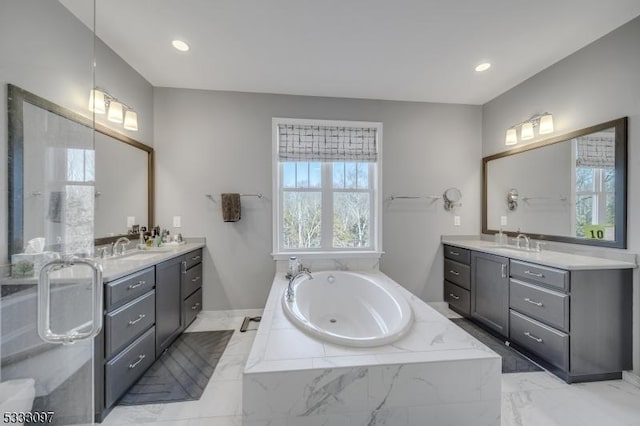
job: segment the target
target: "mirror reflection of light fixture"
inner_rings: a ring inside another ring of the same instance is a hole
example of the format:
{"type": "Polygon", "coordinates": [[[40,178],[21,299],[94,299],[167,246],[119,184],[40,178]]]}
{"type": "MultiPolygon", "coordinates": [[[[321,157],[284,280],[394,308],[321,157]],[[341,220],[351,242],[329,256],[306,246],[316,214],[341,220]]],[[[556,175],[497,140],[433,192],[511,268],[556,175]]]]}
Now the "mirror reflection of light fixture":
{"type": "Polygon", "coordinates": [[[138,131],[137,113],[130,107],[123,103],[103,89],[95,88],[90,91],[88,109],[92,112],[99,114],[107,113],[107,119],[112,122],[121,124],[124,123],[124,129],[132,131],[138,131]]]}
{"type": "Polygon", "coordinates": [[[546,112],[542,114],[537,114],[526,120],[510,127],[506,132],[505,145],[514,145],[518,143],[517,134],[517,128],[520,127],[520,136],[521,140],[529,140],[535,138],[534,127],[539,127],[538,133],[541,135],[551,133],[554,131],[553,117],[551,113],[546,112]]]}
{"type": "Polygon", "coordinates": [[[462,196],[461,191],[457,188],[453,187],[447,189],[443,194],[444,207],[446,211],[450,211],[454,208],[460,205],[459,201],[462,196]]]}

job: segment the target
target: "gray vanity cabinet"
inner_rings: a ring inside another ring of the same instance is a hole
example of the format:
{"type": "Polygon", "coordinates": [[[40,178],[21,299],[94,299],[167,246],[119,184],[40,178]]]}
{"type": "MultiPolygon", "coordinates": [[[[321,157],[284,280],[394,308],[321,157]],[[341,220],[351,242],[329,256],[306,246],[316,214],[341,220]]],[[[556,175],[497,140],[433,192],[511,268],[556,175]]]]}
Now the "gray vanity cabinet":
{"type": "Polygon", "coordinates": [[[505,337],[513,347],[524,353],[555,374],[569,383],[617,379],[621,378],[622,371],[632,369],[632,269],[576,269],[568,270],[449,245],[444,245],[444,284],[445,300],[452,310],[467,315],[464,307],[470,299],[470,318],[482,327],[505,337]],[[470,288],[466,287],[467,271],[469,267],[470,288]]]}
{"type": "Polygon", "coordinates": [[[190,325],[202,309],[202,279],[203,275],[202,268],[202,250],[201,249],[188,253],[185,257],[181,288],[182,308],[182,328],[185,329],[190,325]]]}
{"type": "Polygon", "coordinates": [[[185,260],[183,255],[166,261],[156,265],[156,351],[157,357],[165,350],[182,331],[181,322],[181,307],[182,303],[181,290],[181,283],[185,260]]]}
{"type": "Polygon", "coordinates": [[[504,336],[508,337],[509,327],[509,259],[507,258],[490,254],[472,251],[471,256],[471,317],[504,336]]]}

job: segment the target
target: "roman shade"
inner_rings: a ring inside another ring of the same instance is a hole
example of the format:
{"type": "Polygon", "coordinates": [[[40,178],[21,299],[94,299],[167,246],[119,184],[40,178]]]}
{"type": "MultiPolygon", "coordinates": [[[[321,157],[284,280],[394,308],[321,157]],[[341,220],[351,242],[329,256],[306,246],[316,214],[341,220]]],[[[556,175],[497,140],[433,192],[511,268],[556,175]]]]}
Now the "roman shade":
{"type": "Polygon", "coordinates": [[[377,148],[377,129],[369,127],[355,127],[279,124],[278,129],[278,157],[280,161],[314,161],[333,162],[342,161],[365,162],[376,162],[378,157],[377,148]]]}

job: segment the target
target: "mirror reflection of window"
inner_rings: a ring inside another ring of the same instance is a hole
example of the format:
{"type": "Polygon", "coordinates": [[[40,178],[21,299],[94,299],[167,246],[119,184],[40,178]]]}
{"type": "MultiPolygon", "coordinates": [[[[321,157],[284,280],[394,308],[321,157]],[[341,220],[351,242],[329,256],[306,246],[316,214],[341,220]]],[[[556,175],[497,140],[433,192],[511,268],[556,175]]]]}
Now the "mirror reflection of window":
{"type": "Polygon", "coordinates": [[[574,236],[582,238],[613,241],[615,237],[615,136],[614,127],[603,131],[579,137],[572,140],[573,150],[575,185],[575,191],[574,230],[574,236]]]}

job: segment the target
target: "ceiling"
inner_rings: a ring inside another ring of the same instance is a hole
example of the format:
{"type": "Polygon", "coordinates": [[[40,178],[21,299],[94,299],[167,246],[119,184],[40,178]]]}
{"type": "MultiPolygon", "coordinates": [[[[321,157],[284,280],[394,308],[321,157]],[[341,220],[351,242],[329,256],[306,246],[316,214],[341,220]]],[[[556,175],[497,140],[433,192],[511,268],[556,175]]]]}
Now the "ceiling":
{"type": "MultiPolygon", "coordinates": [[[[321,96],[474,104],[483,104],[549,66],[639,15],[640,1],[631,0],[275,0],[97,0],[96,32],[99,37],[154,86],[321,96]],[[179,52],[170,45],[173,39],[185,40],[192,48],[187,54],[179,52]],[[473,68],[484,60],[493,63],[488,71],[478,74],[473,68]]],[[[84,0],[59,0],[86,24],[92,24],[91,2],[84,0]]]]}

